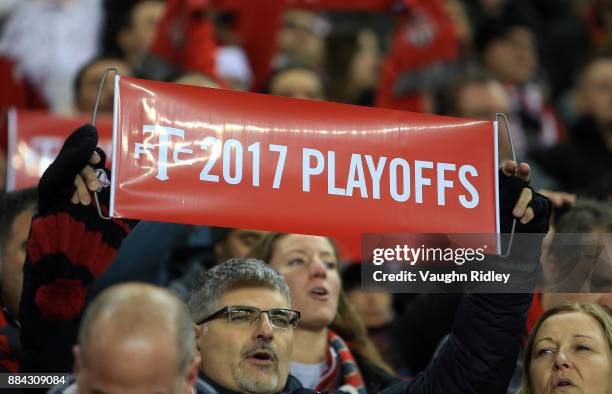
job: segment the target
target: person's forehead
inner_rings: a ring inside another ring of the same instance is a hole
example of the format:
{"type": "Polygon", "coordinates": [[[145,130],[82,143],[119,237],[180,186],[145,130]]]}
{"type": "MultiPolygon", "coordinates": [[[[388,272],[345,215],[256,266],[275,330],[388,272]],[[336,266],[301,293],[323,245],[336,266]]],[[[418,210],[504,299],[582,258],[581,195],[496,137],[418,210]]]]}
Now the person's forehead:
{"type": "Polygon", "coordinates": [[[290,234],[279,239],[278,243],[277,252],[286,253],[297,251],[314,251],[318,253],[328,253],[333,254],[334,252],[333,246],[327,238],[319,236],[314,236],[294,234],[290,234]]]}
{"type": "Polygon", "coordinates": [[[313,85],[318,87],[322,84],[320,80],[316,73],[310,70],[306,69],[298,68],[289,69],[277,75],[274,80],[272,84],[304,84],[304,83],[313,85]]]}
{"type": "Polygon", "coordinates": [[[506,37],[513,40],[517,40],[517,39],[522,41],[529,42],[535,41],[535,36],[533,32],[529,28],[525,26],[518,25],[510,28],[507,32],[506,37]]]}
{"type": "Polygon", "coordinates": [[[218,301],[219,308],[226,306],[236,305],[256,307],[260,309],[288,308],[288,300],[280,291],[266,287],[252,285],[254,286],[242,286],[225,290],[218,301]]]}
{"type": "Polygon", "coordinates": [[[156,0],[142,0],[137,3],[134,7],[132,12],[132,16],[133,20],[147,16],[158,14],[162,13],[165,6],[164,1],[156,0]]]}
{"type": "Polygon", "coordinates": [[[293,9],[285,12],[283,16],[284,21],[290,21],[295,23],[297,22],[305,24],[307,27],[313,24],[316,18],[316,14],[310,11],[306,10],[293,9]]]}
{"type": "Polygon", "coordinates": [[[233,229],[230,233],[231,235],[239,237],[248,235],[249,236],[262,236],[268,233],[268,231],[255,230],[245,229],[233,229]]]}
{"type": "Polygon", "coordinates": [[[179,369],[179,354],[175,335],[170,327],[146,327],[135,332],[124,334],[126,330],[112,325],[112,321],[102,321],[92,327],[90,338],[83,349],[83,360],[89,374],[96,377],[100,382],[114,382],[126,386],[137,386],[148,381],[162,388],[167,383],[173,382],[179,369]],[[134,365],[135,367],[126,370],[124,365],[134,365]],[[117,359],[123,360],[120,364],[115,363],[117,359]]]}
{"type": "Polygon", "coordinates": [[[476,82],[467,84],[462,87],[457,97],[459,108],[471,108],[484,106],[487,108],[493,108],[505,111],[510,111],[510,103],[509,99],[502,85],[493,81],[489,81],[487,82],[476,82]]]}
{"type": "Polygon", "coordinates": [[[565,301],[572,301],[581,303],[598,304],[607,308],[608,308],[612,314],[612,293],[561,293],[562,299],[565,301]]]}
{"type": "Polygon", "coordinates": [[[586,79],[590,81],[597,82],[601,79],[608,79],[612,78],[612,59],[605,59],[594,62],[587,70],[586,73],[586,79]]]}
{"type": "Polygon", "coordinates": [[[554,315],[546,319],[541,326],[535,340],[546,337],[552,337],[556,339],[563,338],[567,339],[572,338],[576,335],[586,335],[596,339],[603,339],[603,334],[598,322],[591,316],[582,312],[567,312],[554,315]]]}
{"type": "Polygon", "coordinates": [[[481,80],[476,81],[472,81],[464,83],[460,88],[458,97],[461,98],[461,96],[470,95],[478,97],[482,97],[483,95],[490,96],[499,95],[503,96],[504,93],[503,86],[499,83],[493,80],[481,80]]]}

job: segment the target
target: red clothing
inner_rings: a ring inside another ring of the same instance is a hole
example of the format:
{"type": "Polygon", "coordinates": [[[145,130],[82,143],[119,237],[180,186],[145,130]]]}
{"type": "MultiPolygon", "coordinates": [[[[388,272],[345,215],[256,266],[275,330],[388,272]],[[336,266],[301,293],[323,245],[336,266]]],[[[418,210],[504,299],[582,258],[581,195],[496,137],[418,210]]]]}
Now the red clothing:
{"type": "Polygon", "coordinates": [[[297,8],[313,10],[330,11],[354,11],[387,12],[401,6],[410,6],[416,0],[268,0],[264,1],[242,0],[218,0],[213,3],[217,9],[235,13],[237,20],[237,28],[241,41],[241,45],[245,50],[249,58],[250,64],[253,71],[256,89],[262,89],[270,73],[271,62],[276,52],[276,38],[281,25],[281,18],[285,10],[297,8]]]}
{"type": "Polygon", "coordinates": [[[5,373],[14,373],[18,372],[19,366],[19,354],[20,350],[19,331],[16,321],[6,314],[6,312],[3,307],[0,311],[0,372],[5,373]]]}
{"type": "Polygon", "coordinates": [[[445,68],[458,57],[459,43],[453,23],[440,1],[430,0],[428,1],[416,1],[401,18],[400,26],[396,30],[389,54],[382,64],[381,78],[375,102],[375,106],[421,112],[428,111],[425,93],[434,89],[438,83],[444,82],[445,68]]]}
{"type": "Polygon", "coordinates": [[[47,109],[47,105],[41,95],[23,78],[17,78],[14,74],[14,63],[9,59],[0,56],[0,109],[11,107],[37,109],[47,109]]]}
{"type": "Polygon", "coordinates": [[[166,12],[159,24],[156,35],[151,46],[150,55],[184,71],[198,72],[208,76],[214,77],[216,44],[214,34],[214,25],[207,15],[211,2],[207,0],[168,0],[166,12]]]}
{"type": "Polygon", "coordinates": [[[531,331],[543,313],[544,311],[543,307],[541,303],[542,294],[537,290],[534,294],[532,303],[528,312],[528,316],[525,324],[526,330],[526,334],[529,335],[531,331]]]}

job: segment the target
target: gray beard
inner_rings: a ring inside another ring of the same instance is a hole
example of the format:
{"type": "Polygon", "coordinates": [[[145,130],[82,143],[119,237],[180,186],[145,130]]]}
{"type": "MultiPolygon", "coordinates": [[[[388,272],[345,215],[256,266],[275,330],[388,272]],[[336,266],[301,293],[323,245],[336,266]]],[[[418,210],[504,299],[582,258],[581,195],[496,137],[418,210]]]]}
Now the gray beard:
{"type": "MultiPolygon", "coordinates": [[[[246,370],[246,360],[243,360],[239,365],[235,375],[235,380],[238,387],[243,391],[253,394],[270,394],[275,393],[279,382],[279,378],[278,363],[271,368],[272,376],[268,377],[257,376],[253,373],[246,370]]],[[[254,366],[250,368],[258,368],[254,366]]]]}

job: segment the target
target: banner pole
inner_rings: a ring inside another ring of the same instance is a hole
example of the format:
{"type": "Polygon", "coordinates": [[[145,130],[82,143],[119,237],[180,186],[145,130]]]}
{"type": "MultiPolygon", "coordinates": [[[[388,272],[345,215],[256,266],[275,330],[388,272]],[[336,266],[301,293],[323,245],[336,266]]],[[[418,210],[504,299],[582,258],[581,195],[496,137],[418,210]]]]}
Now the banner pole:
{"type": "MultiPolygon", "coordinates": [[[[102,92],[108,74],[111,70],[118,76],[118,72],[116,68],[109,68],[105,70],[101,80],[99,86],[96,99],[92,115],[91,125],[95,127],[96,119],[102,92]]],[[[100,218],[107,220],[111,220],[113,218],[111,216],[107,216],[102,212],[99,201],[98,193],[101,189],[101,186],[98,190],[93,193],[95,201],[98,214],[100,218]]],[[[99,181],[101,176],[106,177],[106,172],[105,174],[104,169],[100,169],[100,172],[96,171],[99,181]]]]}
{"type": "MultiPolygon", "coordinates": [[[[505,126],[506,132],[510,146],[512,156],[512,160],[517,163],[517,167],[515,171],[516,176],[518,172],[518,164],[511,134],[507,118],[504,113],[496,113],[496,120],[501,118],[505,126]]],[[[517,220],[518,219],[514,218],[512,224],[510,237],[506,253],[499,255],[503,258],[509,257],[510,253],[511,253],[514,237],[517,220]]]]}

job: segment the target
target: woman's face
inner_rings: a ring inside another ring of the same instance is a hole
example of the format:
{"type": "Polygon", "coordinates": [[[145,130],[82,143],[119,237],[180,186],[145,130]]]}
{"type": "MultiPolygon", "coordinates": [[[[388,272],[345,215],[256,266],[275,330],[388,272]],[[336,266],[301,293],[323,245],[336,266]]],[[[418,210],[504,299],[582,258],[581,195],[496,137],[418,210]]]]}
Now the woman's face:
{"type": "Polygon", "coordinates": [[[582,312],[568,312],[549,317],[540,327],[535,339],[531,357],[530,374],[533,394],[565,393],[604,394],[612,394],[612,356],[609,343],[604,337],[602,328],[594,318],[582,312]]]}
{"type": "Polygon", "coordinates": [[[291,234],[280,238],[277,242],[270,262],[271,266],[284,276],[291,290],[292,308],[301,311],[300,327],[307,329],[321,329],[331,323],[336,315],[341,284],[337,266],[338,262],[332,245],[326,237],[291,234]]]}

